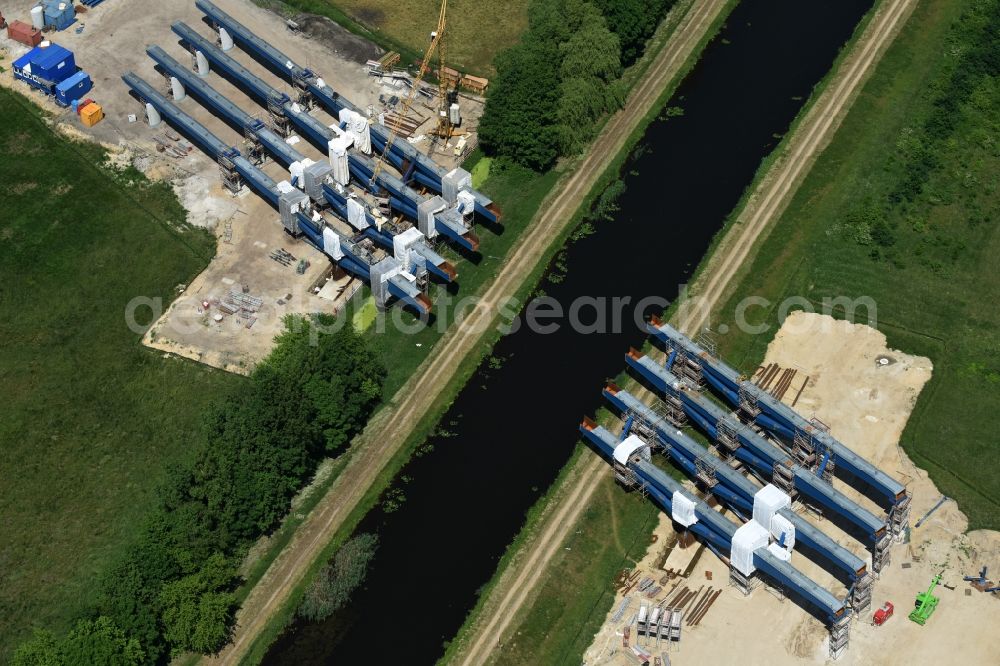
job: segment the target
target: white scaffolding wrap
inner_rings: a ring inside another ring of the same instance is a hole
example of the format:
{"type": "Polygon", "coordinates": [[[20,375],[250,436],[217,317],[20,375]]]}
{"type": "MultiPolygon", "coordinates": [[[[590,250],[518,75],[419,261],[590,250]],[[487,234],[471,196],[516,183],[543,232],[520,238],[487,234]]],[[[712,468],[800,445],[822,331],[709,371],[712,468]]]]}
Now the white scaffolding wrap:
{"type": "Polygon", "coordinates": [[[364,116],[350,109],[344,108],[339,111],[339,119],[345,126],[346,131],[353,137],[355,147],[364,154],[371,154],[371,144],[369,122],[364,116]]]}
{"type": "Polygon", "coordinates": [[[289,166],[289,172],[294,184],[301,189],[304,189],[303,173],[305,165],[302,161],[294,161],[289,166]]]}
{"type": "Polygon", "coordinates": [[[769,531],[753,519],[736,530],[731,543],[731,566],[747,577],[754,573],[753,552],[759,549],[768,547],[769,540],[769,531]]]}
{"type": "Polygon", "coordinates": [[[345,186],[350,182],[350,174],[348,156],[348,149],[352,142],[351,136],[337,136],[328,142],[328,149],[329,161],[333,171],[334,180],[338,183],[345,186]]]}
{"type": "Polygon", "coordinates": [[[679,491],[675,491],[672,496],[671,501],[671,515],[674,521],[687,528],[698,521],[695,511],[696,503],[679,491]]]}
{"type": "Polygon", "coordinates": [[[340,236],[328,226],[323,229],[323,238],[324,252],[335,260],[340,260],[344,255],[340,245],[340,236]]]}
{"type": "Polygon", "coordinates": [[[393,237],[393,255],[402,265],[405,269],[409,269],[412,265],[410,254],[412,248],[423,240],[423,236],[416,228],[412,227],[393,237]]]}
{"type": "Polygon", "coordinates": [[[473,214],[475,210],[475,195],[468,191],[464,190],[458,193],[457,198],[457,205],[459,213],[463,215],[473,214]]]}
{"type": "Polygon", "coordinates": [[[795,539],[795,528],[792,522],[780,514],[775,514],[772,518],[770,525],[770,531],[772,536],[775,540],[780,542],[784,533],[784,540],[783,547],[789,551],[794,547],[795,539]]]}
{"type": "Polygon", "coordinates": [[[766,528],[770,527],[772,517],[781,509],[790,507],[791,503],[790,497],[772,484],[768,484],[755,494],[753,508],[753,519],[766,528]]]}
{"type": "Polygon", "coordinates": [[[353,227],[359,230],[365,230],[369,225],[366,216],[365,208],[362,203],[351,197],[348,197],[346,202],[348,221],[353,227]]]}

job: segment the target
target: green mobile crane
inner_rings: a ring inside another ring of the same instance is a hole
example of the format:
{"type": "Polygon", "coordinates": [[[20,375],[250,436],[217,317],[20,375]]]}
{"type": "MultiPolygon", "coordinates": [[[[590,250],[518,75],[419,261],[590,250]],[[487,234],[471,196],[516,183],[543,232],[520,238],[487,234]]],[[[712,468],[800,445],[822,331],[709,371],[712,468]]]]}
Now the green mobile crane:
{"type": "Polygon", "coordinates": [[[909,615],[910,620],[920,625],[924,625],[933,613],[939,602],[939,598],[933,594],[937,585],[940,584],[942,574],[938,574],[932,581],[930,587],[926,592],[919,592],[916,596],[915,608],[909,615]]]}

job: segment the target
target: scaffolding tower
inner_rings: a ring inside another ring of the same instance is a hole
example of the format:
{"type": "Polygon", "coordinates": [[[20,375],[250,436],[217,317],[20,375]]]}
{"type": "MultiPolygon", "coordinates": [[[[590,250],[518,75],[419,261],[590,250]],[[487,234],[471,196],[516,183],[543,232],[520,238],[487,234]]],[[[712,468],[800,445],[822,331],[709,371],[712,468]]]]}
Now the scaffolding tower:
{"type": "Polygon", "coordinates": [[[829,652],[830,659],[838,659],[848,647],[850,639],[850,615],[846,615],[842,619],[832,624],[829,629],[830,633],[829,652]]]}
{"type": "Polygon", "coordinates": [[[734,587],[745,596],[749,596],[759,583],[759,581],[753,574],[747,575],[743,574],[730,563],[729,570],[729,582],[730,586],[734,587]]]}
{"type": "Polygon", "coordinates": [[[726,455],[722,456],[727,460],[733,457],[735,452],[741,445],[738,436],[738,429],[740,424],[736,415],[730,415],[730,416],[719,420],[716,425],[716,441],[722,451],[726,455]]]}
{"type": "Polygon", "coordinates": [[[894,537],[898,539],[902,539],[903,534],[908,525],[909,514],[911,505],[912,495],[908,492],[902,500],[893,505],[888,515],[890,529],[894,537]]]}
{"type": "Polygon", "coordinates": [[[692,354],[684,348],[680,347],[675,347],[669,351],[675,352],[675,357],[671,372],[680,378],[685,379],[694,389],[701,390],[704,386],[704,378],[700,358],[692,354]]]}
{"type": "Polygon", "coordinates": [[[696,475],[696,479],[702,483],[706,490],[711,491],[718,482],[715,473],[714,462],[715,456],[707,452],[703,455],[698,457],[695,461],[696,475]]]}
{"type": "Polygon", "coordinates": [[[835,458],[832,451],[816,437],[819,433],[825,434],[829,432],[829,426],[814,417],[809,422],[809,427],[802,429],[796,428],[790,452],[802,466],[814,472],[821,471],[819,476],[828,482],[832,482],[835,464],[835,458]]]}
{"type": "Polygon", "coordinates": [[[745,415],[747,421],[751,423],[755,422],[761,410],[758,404],[758,396],[754,386],[746,381],[741,381],[739,385],[738,398],[739,396],[739,411],[745,415]]]}
{"type": "Polygon", "coordinates": [[[253,128],[248,126],[243,128],[244,140],[242,145],[244,156],[255,165],[259,166],[265,163],[267,159],[267,155],[256,133],[253,128]]]}
{"type": "Polygon", "coordinates": [[[772,483],[783,492],[787,494],[794,501],[797,495],[797,491],[794,484],[795,474],[795,468],[789,460],[785,459],[774,464],[772,475],[772,483]]]}
{"type": "Polygon", "coordinates": [[[848,596],[848,603],[852,609],[856,617],[860,617],[861,613],[870,608],[871,604],[872,590],[875,578],[870,573],[865,572],[855,581],[848,596]]]}
{"type": "Polygon", "coordinates": [[[290,119],[286,115],[284,109],[284,105],[287,101],[287,96],[276,94],[268,96],[267,103],[267,109],[269,116],[269,123],[272,129],[282,137],[288,137],[291,133],[290,119]]]}
{"type": "Polygon", "coordinates": [[[238,194],[242,187],[243,183],[242,179],[236,168],[233,159],[235,151],[231,151],[223,152],[218,155],[217,159],[223,186],[234,195],[238,194]]]}
{"type": "Polygon", "coordinates": [[[878,539],[872,549],[872,570],[877,576],[884,567],[888,566],[891,560],[891,554],[890,549],[893,539],[893,535],[891,530],[887,530],[878,539]]]}

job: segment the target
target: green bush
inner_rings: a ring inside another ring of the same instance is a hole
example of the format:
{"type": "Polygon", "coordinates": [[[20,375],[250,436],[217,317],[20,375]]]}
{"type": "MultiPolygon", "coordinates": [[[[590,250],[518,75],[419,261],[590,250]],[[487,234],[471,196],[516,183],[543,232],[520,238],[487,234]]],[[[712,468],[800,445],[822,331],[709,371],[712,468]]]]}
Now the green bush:
{"type": "Polygon", "coordinates": [[[13,666],[77,666],[83,664],[91,664],[105,666],[137,666],[143,663],[145,656],[137,639],[129,637],[107,617],[99,617],[95,620],[80,620],[64,639],[58,640],[49,631],[37,630],[32,639],[17,647],[12,660],[13,666]]]}
{"type": "Polygon", "coordinates": [[[646,40],[664,15],[672,0],[536,0],[529,8],[529,26],[520,43],[500,54],[495,62],[497,71],[479,128],[480,140],[486,154],[507,159],[537,171],[549,170],[559,156],[578,153],[593,136],[600,118],[624,103],[625,92],[620,80],[623,63],[631,64],[639,55],[646,40]]]}

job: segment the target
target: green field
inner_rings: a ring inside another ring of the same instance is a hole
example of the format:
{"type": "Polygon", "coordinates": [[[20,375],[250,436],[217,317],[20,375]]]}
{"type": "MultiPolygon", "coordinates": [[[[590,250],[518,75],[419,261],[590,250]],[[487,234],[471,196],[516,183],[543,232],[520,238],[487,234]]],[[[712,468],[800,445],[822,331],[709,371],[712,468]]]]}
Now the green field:
{"type": "MultiPolygon", "coordinates": [[[[389,2],[385,0],[284,0],[285,4],[300,10],[327,16],[356,33],[370,38],[384,47],[402,52],[409,59],[422,57],[428,45],[430,33],[436,29],[440,6],[440,0],[409,0],[405,2],[389,2]]],[[[452,0],[448,5],[445,45],[446,64],[463,72],[487,76],[493,73],[493,59],[497,53],[515,43],[526,28],[528,0],[509,0],[505,2],[486,2],[466,0],[452,0]]]]}
{"type": "Polygon", "coordinates": [[[134,174],[119,174],[96,167],[104,155],[98,147],[67,141],[44,124],[37,108],[19,95],[0,89],[5,121],[0,132],[0,180],[4,194],[4,212],[0,217],[0,398],[0,455],[3,484],[0,507],[4,543],[0,551],[0,662],[33,625],[61,631],[91,606],[96,578],[155,500],[153,493],[167,466],[189,456],[189,435],[203,412],[202,406],[239,380],[230,375],[149,351],[125,325],[125,306],[135,295],[172,300],[175,285],[188,282],[212,257],[215,243],[208,234],[185,227],[183,210],[168,187],[150,184],[134,174]]]}
{"type": "Polygon", "coordinates": [[[956,499],[974,528],[1000,528],[1000,477],[995,473],[996,437],[991,421],[1000,410],[1000,312],[995,305],[1000,297],[1000,233],[996,211],[1000,209],[1000,152],[996,138],[1000,129],[1000,44],[997,39],[998,2],[922,2],[866,87],[843,125],[760,250],[743,281],[714,323],[729,325],[734,332],[719,338],[720,352],[745,371],[757,366],[778,324],[776,308],[750,310],[752,323],[769,322],[770,331],[756,336],[739,333],[733,322],[736,305],[745,296],[760,295],[776,303],[788,296],[803,296],[818,306],[826,297],[871,297],[877,304],[877,324],[892,348],[929,357],[934,363],[933,377],[922,392],[902,438],[903,447],[919,466],[927,469],[942,492],[956,499]],[[977,15],[962,18],[973,7],[977,15]]]}

